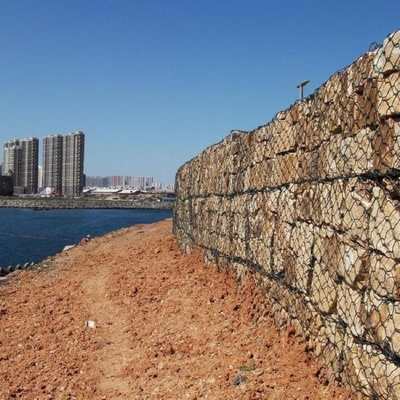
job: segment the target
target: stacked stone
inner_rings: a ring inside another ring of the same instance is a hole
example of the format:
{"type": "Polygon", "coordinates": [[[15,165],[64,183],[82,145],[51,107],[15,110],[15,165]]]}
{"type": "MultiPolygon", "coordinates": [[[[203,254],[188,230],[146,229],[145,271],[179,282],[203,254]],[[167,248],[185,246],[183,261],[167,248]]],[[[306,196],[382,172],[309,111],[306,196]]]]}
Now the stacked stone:
{"type": "Polygon", "coordinates": [[[287,110],[278,113],[272,122],[251,132],[234,131],[220,143],[211,147],[180,168],[176,180],[176,202],[174,216],[174,232],[182,248],[189,252],[197,242],[202,246],[208,259],[222,265],[234,265],[239,275],[247,268],[252,268],[256,278],[265,290],[281,307],[277,313],[297,322],[310,339],[310,345],[326,362],[330,376],[346,383],[364,396],[400,399],[400,83],[400,30],[386,37],[382,47],[366,53],[347,68],[335,74],[309,98],[299,101],[287,110]]]}

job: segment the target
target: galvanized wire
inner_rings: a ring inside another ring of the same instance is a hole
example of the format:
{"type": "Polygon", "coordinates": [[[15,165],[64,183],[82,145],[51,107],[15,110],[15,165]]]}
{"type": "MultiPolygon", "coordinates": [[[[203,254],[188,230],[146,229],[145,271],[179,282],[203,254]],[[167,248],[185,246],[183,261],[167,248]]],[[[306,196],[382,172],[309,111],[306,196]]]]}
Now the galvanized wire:
{"type": "Polygon", "coordinates": [[[400,30],[386,37],[382,46],[372,44],[369,51],[352,64],[334,75],[308,98],[298,101],[285,111],[278,113],[270,123],[250,132],[234,131],[220,143],[210,147],[179,169],[176,180],[176,203],[174,215],[174,232],[181,247],[190,252],[196,242],[203,248],[207,259],[222,266],[234,266],[239,277],[243,269],[250,269],[267,295],[272,297],[289,318],[300,326],[312,349],[325,361],[329,377],[348,386],[365,398],[400,399],[400,36],[400,30]]]}

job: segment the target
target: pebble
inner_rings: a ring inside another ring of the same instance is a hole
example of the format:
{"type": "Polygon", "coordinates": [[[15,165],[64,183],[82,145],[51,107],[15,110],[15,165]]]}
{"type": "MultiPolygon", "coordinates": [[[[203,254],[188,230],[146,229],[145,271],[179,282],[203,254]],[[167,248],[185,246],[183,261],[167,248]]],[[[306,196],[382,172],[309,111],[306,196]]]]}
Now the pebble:
{"type": "Polygon", "coordinates": [[[248,378],[242,375],[239,375],[235,377],[233,381],[233,384],[236,386],[240,385],[240,383],[245,382],[247,379],[248,378]]]}

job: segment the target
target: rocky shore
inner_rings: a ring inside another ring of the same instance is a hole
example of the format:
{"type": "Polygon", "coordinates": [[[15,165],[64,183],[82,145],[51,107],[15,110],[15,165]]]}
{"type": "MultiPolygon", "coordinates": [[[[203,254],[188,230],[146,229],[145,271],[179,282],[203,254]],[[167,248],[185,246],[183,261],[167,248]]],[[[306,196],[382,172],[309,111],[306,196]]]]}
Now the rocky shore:
{"type": "Polygon", "coordinates": [[[13,272],[20,270],[25,270],[34,268],[36,264],[32,262],[33,263],[29,263],[19,264],[11,266],[11,265],[5,268],[0,267],[0,277],[2,277],[13,272]]]}
{"type": "Polygon", "coordinates": [[[38,210],[63,209],[173,209],[174,201],[148,200],[149,199],[139,200],[113,200],[81,199],[40,198],[31,198],[27,199],[23,198],[5,198],[0,200],[0,208],[26,208],[38,210]]]}

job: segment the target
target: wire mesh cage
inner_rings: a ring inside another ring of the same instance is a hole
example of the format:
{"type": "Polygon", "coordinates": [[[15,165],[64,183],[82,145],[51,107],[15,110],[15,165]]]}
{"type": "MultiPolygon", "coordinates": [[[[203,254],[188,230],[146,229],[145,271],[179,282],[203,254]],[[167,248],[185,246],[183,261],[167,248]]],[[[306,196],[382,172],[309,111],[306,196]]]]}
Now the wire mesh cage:
{"type": "Polygon", "coordinates": [[[210,147],[179,169],[176,180],[176,203],[174,215],[174,232],[182,248],[189,252],[197,241],[210,261],[251,269],[265,292],[301,326],[316,354],[325,360],[329,377],[349,386],[364,397],[400,399],[400,62],[400,30],[387,37],[382,46],[375,45],[351,65],[335,74],[309,97],[299,100],[288,109],[277,114],[271,122],[250,132],[234,131],[220,143],[210,147]]]}

